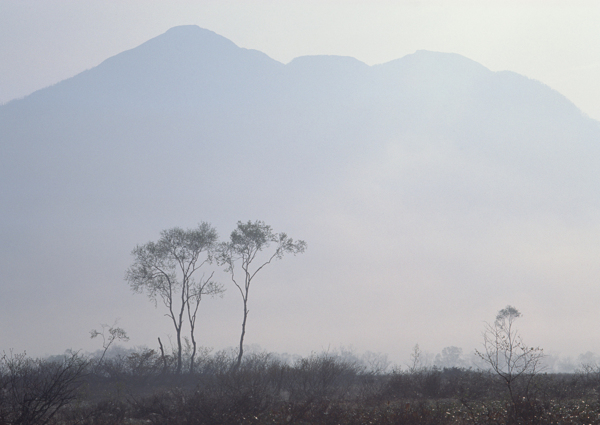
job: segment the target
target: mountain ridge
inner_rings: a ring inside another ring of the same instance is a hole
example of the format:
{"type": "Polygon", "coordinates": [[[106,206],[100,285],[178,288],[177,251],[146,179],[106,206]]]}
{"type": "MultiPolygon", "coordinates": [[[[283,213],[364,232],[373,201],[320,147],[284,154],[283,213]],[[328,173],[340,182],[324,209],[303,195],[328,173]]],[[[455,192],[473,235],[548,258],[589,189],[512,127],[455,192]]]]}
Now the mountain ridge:
{"type": "MultiPolygon", "coordinates": [[[[563,96],[543,84],[509,72],[494,72],[457,54],[421,51],[384,64],[369,66],[353,58],[337,56],[307,56],[282,64],[262,53],[242,48],[211,31],[188,26],[175,28],[74,77],[0,107],[0,268],[10,285],[0,285],[0,322],[24,324],[22,329],[0,328],[0,340],[18,349],[22,333],[56,351],[71,345],[61,335],[86,335],[93,324],[123,316],[123,327],[145,336],[135,344],[153,344],[163,319],[141,299],[131,297],[122,279],[133,247],[172,226],[189,227],[208,220],[225,234],[239,220],[260,219],[309,243],[309,251],[266,277],[249,339],[276,351],[298,352],[339,343],[376,351],[399,350],[387,339],[376,346],[362,347],[379,330],[384,336],[398,333],[397,324],[420,319],[426,335],[404,335],[409,348],[417,337],[426,346],[441,332],[454,339],[446,345],[473,346],[463,323],[479,321],[513,298],[530,303],[519,308],[539,310],[544,323],[551,321],[553,312],[536,301],[550,287],[559,301],[590,299],[587,290],[598,286],[584,260],[600,254],[592,241],[600,237],[600,132],[599,123],[585,116],[563,96]],[[27,306],[64,305],[68,292],[90,302],[71,303],[65,310],[32,309],[27,306]],[[357,340],[337,341],[338,327],[350,320],[361,325],[346,332],[357,340]],[[354,317],[357,306],[370,306],[365,317],[354,317]],[[292,318],[305,317],[319,332],[308,332],[306,324],[292,318]],[[285,305],[279,316],[269,313],[269,305],[285,305]],[[562,289],[565,276],[581,285],[562,289]],[[274,323],[287,325],[271,332],[274,323]]],[[[227,296],[222,307],[205,307],[214,327],[204,329],[207,346],[227,347],[238,328],[236,298],[227,296]]],[[[540,333],[549,342],[556,335],[551,325],[540,333]]],[[[584,320],[600,320],[600,314],[589,313],[584,320]]]]}
{"type": "MultiPolygon", "coordinates": [[[[230,102],[238,101],[232,91],[246,91],[246,103],[251,97],[261,99],[261,93],[268,92],[272,85],[297,84],[296,79],[304,74],[329,75],[326,80],[316,83],[315,91],[322,91],[327,83],[347,81],[343,88],[370,85],[364,79],[375,81],[379,80],[385,91],[392,88],[391,93],[397,97],[398,93],[393,90],[398,79],[403,79],[405,84],[434,83],[430,90],[440,90],[450,81],[469,81],[503,75],[491,71],[479,64],[458,54],[434,52],[422,50],[383,64],[369,66],[353,58],[330,55],[308,56],[296,58],[285,65],[258,51],[241,48],[226,38],[194,25],[176,27],[138,46],[107,59],[97,66],[23,98],[14,100],[0,107],[11,107],[23,102],[28,103],[37,98],[49,98],[47,102],[67,105],[76,101],[78,91],[86,93],[88,102],[100,99],[114,107],[115,102],[111,103],[110,97],[133,99],[136,108],[151,104],[155,106],[165,102],[182,103],[187,107],[198,106],[194,99],[207,97],[218,103],[217,99],[228,98],[230,102]],[[101,80],[91,92],[85,92],[92,85],[94,77],[101,80]],[[64,99],[53,99],[51,94],[62,91],[64,99]],[[164,87],[152,96],[153,83],[164,87]],[[248,88],[249,81],[260,82],[254,90],[248,88]],[[122,75],[118,78],[102,76],[102,72],[122,75]],[[237,69],[238,72],[223,72],[224,69],[237,69]],[[209,90],[206,85],[216,85],[215,90],[209,90]],[[250,72],[252,76],[243,75],[250,72]]],[[[298,90],[306,90],[301,83],[298,90]]],[[[85,105],[86,101],[79,99],[80,104],[85,105]]],[[[414,97],[424,94],[421,90],[414,97]]],[[[362,90],[374,90],[371,86],[362,90]]],[[[375,96],[382,96],[379,91],[375,96]]]]}

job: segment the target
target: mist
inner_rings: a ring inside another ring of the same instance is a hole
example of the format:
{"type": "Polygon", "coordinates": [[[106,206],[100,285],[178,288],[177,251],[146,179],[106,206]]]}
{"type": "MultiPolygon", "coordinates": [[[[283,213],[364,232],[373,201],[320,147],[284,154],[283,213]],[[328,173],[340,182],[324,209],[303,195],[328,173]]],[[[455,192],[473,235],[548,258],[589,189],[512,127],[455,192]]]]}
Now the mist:
{"type": "MultiPolygon", "coordinates": [[[[460,347],[468,357],[480,344],[484,321],[493,321],[497,310],[511,303],[524,313],[518,324],[527,342],[573,359],[585,352],[600,352],[600,342],[590,338],[599,319],[598,267],[600,126],[562,95],[542,83],[509,71],[495,72],[459,54],[421,51],[375,66],[344,56],[304,56],[283,64],[258,51],[242,48],[212,31],[182,25],[77,75],[0,107],[1,147],[0,186],[0,267],[3,277],[0,298],[2,348],[38,355],[61,353],[68,348],[96,351],[98,342],[90,339],[88,330],[116,320],[132,337],[128,345],[156,347],[158,338],[173,341],[172,324],[144,295],[132,293],[124,279],[134,246],[159,239],[160,231],[174,227],[191,228],[204,221],[211,223],[225,241],[238,221],[259,220],[308,244],[305,254],[285,258],[264,268],[251,289],[247,342],[275,352],[301,354],[343,347],[388,354],[395,362],[406,362],[415,343],[434,356],[446,347],[460,347]]],[[[218,349],[236,346],[243,312],[239,295],[220,266],[210,265],[227,289],[223,297],[202,300],[197,337],[201,345],[218,349]]]]}

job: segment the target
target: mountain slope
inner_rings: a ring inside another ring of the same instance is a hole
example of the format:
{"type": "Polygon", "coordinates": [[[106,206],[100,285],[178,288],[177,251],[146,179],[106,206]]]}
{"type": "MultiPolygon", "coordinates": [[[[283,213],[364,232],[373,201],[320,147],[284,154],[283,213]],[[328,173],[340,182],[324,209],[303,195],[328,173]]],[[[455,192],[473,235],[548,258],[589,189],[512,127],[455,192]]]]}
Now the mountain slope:
{"type": "MultiPolygon", "coordinates": [[[[509,302],[537,312],[548,324],[539,326],[541,342],[562,344],[553,327],[553,302],[582,303],[574,320],[596,321],[594,281],[595,236],[599,236],[600,128],[564,97],[540,83],[510,72],[494,72],[460,55],[421,51],[385,64],[369,66],[353,58],[334,56],[304,56],[284,65],[259,52],[240,48],[209,30],[180,26],[74,77],[0,107],[0,241],[0,264],[4,281],[0,294],[0,320],[24,323],[21,328],[0,330],[0,339],[15,348],[31,348],[21,335],[54,352],[75,343],[60,339],[59,334],[82,335],[98,323],[120,316],[139,343],[152,344],[157,334],[168,333],[168,325],[141,297],[131,298],[122,277],[132,248],[171,226],[192,227],[199,221],[213,222],[225,237],[238,220],[261,219],[309,243],[308,254],[276,265],[257,291],[250,340],[284,351],[309,351],[330,344],[349,344],[376,351],[408,351],[415,341],[434,347],[475,343],[480,331],[469,328],[509,302]],[[385,337],[414,317],[421,317],[419,326],[404,331],[400,344],[385,337]],[[566,277],[578,283],[567,291],[563,284],[566,277]]],[[[202,329],[206,344],[222,347],[233,343],[237,330],[237,301],[233,292],[222,301],[207,302],[206,321],[216,324],[202,329]]],[[[576,347],[583,332],[569,334],[566,343],[576,347]]]]}

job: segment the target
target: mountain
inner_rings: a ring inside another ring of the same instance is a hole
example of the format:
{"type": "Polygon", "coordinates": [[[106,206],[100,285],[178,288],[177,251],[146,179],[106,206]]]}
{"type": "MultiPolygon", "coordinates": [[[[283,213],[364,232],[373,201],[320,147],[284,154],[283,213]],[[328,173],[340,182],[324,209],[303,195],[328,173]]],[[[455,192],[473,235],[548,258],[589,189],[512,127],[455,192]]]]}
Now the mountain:
{"type": "MultiPolygon", "coordinates": [[[[493,72],[461,55],[423,51],[374,67],[345,56],[310,56],[297,58],[284,65],[257,51],[244,49],[213,32],[193,26],[177,27],[133,49],[110,58],[93,69],[0,107],[0,235],[0,264],[4,281],[0,290],[0,320],[21,325],[0,330],[0,339],[11,347],[41,346],[58,351],[98,324],[121,316],[141,343],[149,344],[169,327],[142,296],[131,297],[123,278],[133,246],[157,238],[160,230],[174,226],[190,227],[201,221],[213,222],[225,237],[237,220],[262,219],[310,245],[306,255],[277,264],[257,292],[249,339],[282,350],[312,350],[328,344],[354,344],[362,348],[407,352],[416,340],[449,345],[469,344],[480,335],[463,323],[478,323],[509,302],[551,318],[553,302],[592,303],[593,265],[586,261],[598,251],[590,239],[598,233],[600,140],[599,123],[583,115],[569,100],[541,83],[508,71],[493,72]],[[405,331],[400,346],[372,331],[379,328],[384,336],[415,316],[425,316],[413,330],[405,331]],[[564,289],[564,276],[577,280],[577,289],[564,289]]],[[[208,344],[223,346],[235,342],[238,312],[234,290],[221,302],[208,300],[204,336],[208,344]]],[[[550,325],[541,327],[540,336],[553,344],[555,336],[550,325]]],[[[576,317],[590,321],[599,314],[581,307],[576,317]]]]}

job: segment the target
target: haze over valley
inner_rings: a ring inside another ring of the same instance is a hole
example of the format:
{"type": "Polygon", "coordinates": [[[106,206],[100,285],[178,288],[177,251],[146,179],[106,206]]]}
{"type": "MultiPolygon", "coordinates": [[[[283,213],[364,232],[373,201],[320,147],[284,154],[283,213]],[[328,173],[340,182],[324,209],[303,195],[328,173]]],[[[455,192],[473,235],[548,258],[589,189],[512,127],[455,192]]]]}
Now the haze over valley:
{"type": "MultiPolygon", "coordinates": [[[[395,361],[404,361],[415,344],[434,354],[451,345],[470,353],[480,345],[483,322],[493,320],[497,310],[511,303],[524,314],[518,325],[528,342],[573,359],[588,351],[600,353],[595,327],[600,319],[599,257],[600,251],[600,123],[584,114],[568,98],[540,82],[509,71],[495,72],[462,55],[422,50],[379,65],[368,65],[352,57],[329,55],[301,56],[284,65],[259,51],[242,48],[214,32],[192,25],[177,27],[73,77],[0,106],[0,271],[0,323],[1,348],[41,355],[63,352],[67,348],[94,350],[98,342],[89,340],[89,329],[116,320],[131,335],[130,345],[156,346],[156,338],[172,335],[171,325],[145,296],[132,294],[124,278],[134,246],[158,239],[161,230],[210,222],[225,240],[238,221],[258,220],[309,244],[305,253],[268,266],[252,289],[247,342],[271,351],[303,354],[346,345],[360,351],[386,352],[395,361]]],[[[241,317],[239,296],[220,267],[212,266],[226,287],[225,297],[202,300],[197,337],[201,345],[221,349],[236,345],[241,317]]]]}

